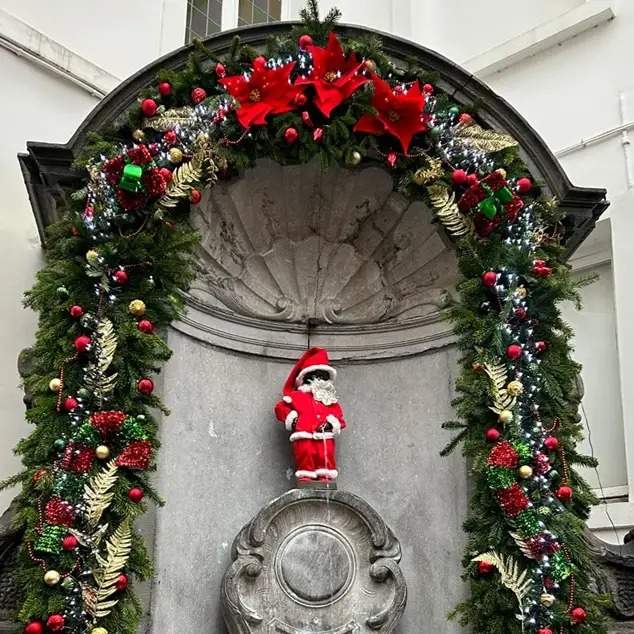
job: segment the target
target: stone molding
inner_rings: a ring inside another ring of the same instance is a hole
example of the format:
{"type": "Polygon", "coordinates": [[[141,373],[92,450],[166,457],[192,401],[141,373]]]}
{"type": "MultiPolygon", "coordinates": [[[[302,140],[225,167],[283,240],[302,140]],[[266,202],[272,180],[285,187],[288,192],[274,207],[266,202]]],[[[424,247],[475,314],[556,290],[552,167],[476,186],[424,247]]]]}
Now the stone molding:
{"type": "Polygon", "coordinates": [[[349,492],[307,488],[291,490],[263,507],[253,520],[241,530],[232,547],[232,563],[225,574],[222,587],[222,598],[226,624],[230,634],[268,633],[273,634],[359,634],[365,632],[393,633],[405,608],[407,596],[406,584],[399,566],[401,555],[400,544],[377,512],[359,497],[349,492]]]}

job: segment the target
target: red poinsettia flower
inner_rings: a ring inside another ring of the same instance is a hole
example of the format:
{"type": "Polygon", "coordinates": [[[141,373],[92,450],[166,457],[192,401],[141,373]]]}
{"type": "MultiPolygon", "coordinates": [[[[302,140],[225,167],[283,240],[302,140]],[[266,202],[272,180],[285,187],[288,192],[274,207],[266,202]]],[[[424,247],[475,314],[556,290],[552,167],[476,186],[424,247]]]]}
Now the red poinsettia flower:
{"type": "Polygon", "coordinates": [[[251,75],[235,75],[224,78],[219,81],[233,98],[241,105],[236,111],[237,119],[245,129],[253,125],[266,125],[266,115],[284,113],[293,110],[296,106],[295,100],[302,90],[290,83],[290,75],[296,63],[294,62],[275,68],[270,68],[262,61],[254,65],[251,75]]]}
{"type": "Polygon", "coordinates": [[[408,150],[412,139],[415,134],[426,131],[427,126],[423,118],[423,110],[425,103],[425,97],[421,91],[418,81],[411,85],[407,90],[393,90],[389,83],[375,75],[372,79],[374,86],[374,93],[372,105],[377,111],[376,115],[365,114],[361,117],[354,128],[355,131],[378,135],[386,133],[397,138],[405,154],[408,150]]]}
{"type": "Polygon", "coordinates": [[[310,45],[306,47],[312,58],[312,69],[309,76],[305,78],[300,78],[296,81],[296,85],[313,85],[316,93],[314,102],[316,106],[326,117],[330,117],[331,111],[348,98],[361,86],[370,80],[366,77],[358,74],[363,64],[358,62],[354,51],[347,59],[335,33],[330,33],[326,48],[310,45]]]}

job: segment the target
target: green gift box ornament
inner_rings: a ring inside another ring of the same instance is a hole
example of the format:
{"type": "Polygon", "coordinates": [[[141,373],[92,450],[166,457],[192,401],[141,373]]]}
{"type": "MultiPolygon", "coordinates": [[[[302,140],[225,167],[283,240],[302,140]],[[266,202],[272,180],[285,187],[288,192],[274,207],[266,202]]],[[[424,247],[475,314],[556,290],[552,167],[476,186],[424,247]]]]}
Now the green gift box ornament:
{"type": "Polygon", "coordinates": [[[128,163],[124,167],[122,176],[119,183],[120,188],[126,191],[134,193],[139,192],[143,188],[141,180],[143,172],[142,167],[136,164],[128,163]]]}
{"type": "Polygon", "coordinates": [[[497,200],[493,197],[489,197],[481,201],[478,205],[479,211],[489,220],[493,218],[497,214],[498,208],[497,200]]]}
{"type": "Polygon", "coordinates": [[[507,187],[502,187],[495,192],[495,196],[500,203],[504,205],[510,203],[513,199],[514,196],[512,191],[507,187]]]}

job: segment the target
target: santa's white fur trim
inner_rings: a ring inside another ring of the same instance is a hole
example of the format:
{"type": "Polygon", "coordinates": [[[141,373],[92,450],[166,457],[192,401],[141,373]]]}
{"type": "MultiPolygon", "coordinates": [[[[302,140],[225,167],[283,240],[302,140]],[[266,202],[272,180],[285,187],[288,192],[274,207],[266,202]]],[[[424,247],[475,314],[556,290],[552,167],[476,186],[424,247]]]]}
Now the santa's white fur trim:
{"type": "Polygon", "coordinates": [[[297,431],[299,432],[294,432],[290,435],[289,439],[291,442],[304,439],[309,440],[317,440],[332,439],[334,438],[334,434],[330,432],[317,432],[297,431]]]}
{"type": "Polygon", "coordinates": [[[316,365],[308,366],[301,370],[297,376],[295,382],[296,386],[302,385],[301,384],[305,375],[309,373],[314,371],[321,370],[328,372],[331,380],[335,380],[337,372],[334,368],[328,365],[322,364],[318,364],[316,365]]]}
{"type": "Polygon", "coordinates": [[[282,401],[287,404],[291,404],[292,403],[292,399],[289,395],[285,395],[282,397],[282,401]]]}
{"type": "Polygon", "coordinates": [[[341,424],[338,418],[332,414],[328,414],[326,418],[327,422],[331,424],[333,428],[333,431],[335,435],[339,435],[341,431],[341,424]]]}
{"type": "Polygon", "coordinates": [[[320,469],[317,469],[316,472],[317,476],[319,476],[328,477],[332,479],[336,479],[338,476],[338,471],[334,469],[329,469],[324,468],[320,469]]]}
{"type": "Polygon", "coordinates": [[[294,410],[291,410],[287,415],[285,418],[285,427],[287,431],[291,431],[293,427],[293,423],[297,420],[298,416],[298,412],[294,410]]]}
{"type": "Polygon", "coordinates": [[[313,479],[317,477],[317,472],[313,471],[303,470],[297,470],[294,475],[298,478],[313,478],[313,479]]]}

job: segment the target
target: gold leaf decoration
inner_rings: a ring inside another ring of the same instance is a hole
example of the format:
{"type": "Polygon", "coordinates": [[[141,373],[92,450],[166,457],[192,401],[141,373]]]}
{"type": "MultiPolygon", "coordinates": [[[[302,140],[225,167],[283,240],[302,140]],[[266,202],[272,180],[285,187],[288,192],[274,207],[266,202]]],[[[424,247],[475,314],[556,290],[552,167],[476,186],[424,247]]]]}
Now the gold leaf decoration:
{"type": "Polygon", "coordinates": [[[118,468],[114,459],[113,459],[100,471],[93,476],[85,486],[84,495],[84,499],[86,503],[86,508],[85,515],[88,523],[91,528],[96,527],[104,512],[110,504],[113,498],[114,494],[113,488],[118,478],[118,468]]]}
{"type": "Polygon", "coordinates": [[[471,219],[461,213],[455,200],[455,194],[442,185],[433,185],[427,188],[431,204],[437,216],[450,235],[454,237],[462,237],[470,235],[474,235],[474,228],[471,219]]]}
{"type": "Polygon", "coordinates": [[[510,135],[483,128],[475,123],[471,125],[459,127],[455,134],[456,140],[472,148],[488,153],[494,153],[509,148],[518,146],[518,142],[510,135]]]}
{"type": "Polygon", "coordinates": [[[93,572],[96,584],[94,588],[94,594],[84,592],[84,598],[88,597],[89,601],[85,601],[85,609],[95,618],[102,618],[108,615],[114,606],[118,603],[118,599],[110,599],[117,591],[116,586],[117,578],[127,563],[132,545],[132,533],[130,521],[124,521],[107,540],[105,557],[97,553],[96,558],[100,568],[93,572]]]}
{"type": "Polygon", "coordinates": [[[533,554],[523,538],[519,534],[510,532],[510,534],[513,539],[520,550],[524,556],[530,559],[537,559],[533,554]]]}
{"type": "Polygon", "coordinates": [[[516,398],[510,394],[506,388],[507,382],[507,372],[506,367],[502,364],[492,364],[484,363],[483,366],[485,372],[492,382],[493,405],[489,408],[498,415],[504,410],[511,410],[515,406],[516,398]]]}
{"type": "Polygon", "coordinates": [[[115,389],[118,374],[114,373],[110,375],[106,375],[106,373],[112,363],[118,342],[114,327],[111,321],[104,317],[97,326],[94,344],[95,346],[95,360],[86,366],[85,387],[91,391],[98,400],[100,404],[115,389]]]}
{"type": "Polygon", "coordinates": [[[185,128],[191,127],[195,118],[195,111],[193,107],[189,106],[166,110],[151,118],[144,119],[142,128],[149,128],[157,131],[164,132],[172,129],[178,126],[185,128]]]}
{"type": "Polygon", "coordinates": [[[521,569],[514,557],[510,556],[505,557],[492,550],[491,552],[477,556],[471,561],[478,562],[483,562],[494,566],[500,574],[502,584],[514,593],[516,597],[521,611],[523,610],[523,602],[533,587],[533,583],[532,579],[528,578],[527,571],[521,569]]]}
{"type": "Polygon", "coordinates": [[[442,177],[444,173],[442,160],[435,158],[428,158],[426,165],[420,168],[415,172],[414,179],[417,185],[426,185],[435,181],[442,177]]]}

